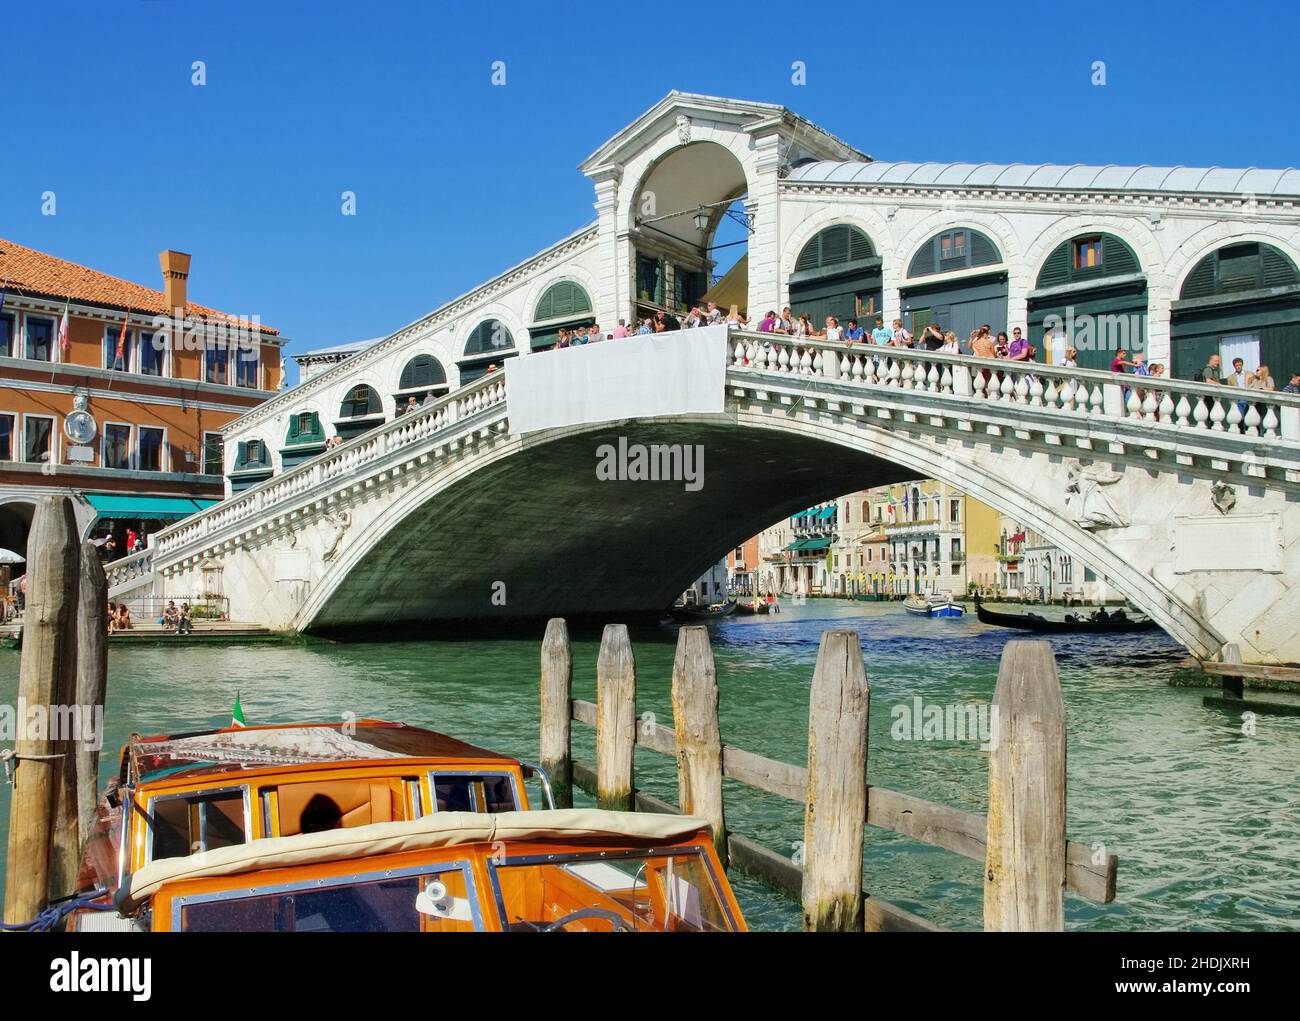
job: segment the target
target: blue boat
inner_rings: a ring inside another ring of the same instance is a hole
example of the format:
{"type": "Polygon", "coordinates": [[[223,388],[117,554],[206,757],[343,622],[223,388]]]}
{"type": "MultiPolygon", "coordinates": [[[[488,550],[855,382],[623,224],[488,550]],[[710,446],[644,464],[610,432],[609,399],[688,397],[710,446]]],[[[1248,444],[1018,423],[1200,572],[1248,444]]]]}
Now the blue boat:
{"type": "Polygon", "coordinates": [[[928,595],[919,593],[909,596],[904,602],[904,609],[908,612],[919,616],[932,617],[961,617],[965,612],[964,604],[953,602],[951,593],[933,593],[928,595]]]}

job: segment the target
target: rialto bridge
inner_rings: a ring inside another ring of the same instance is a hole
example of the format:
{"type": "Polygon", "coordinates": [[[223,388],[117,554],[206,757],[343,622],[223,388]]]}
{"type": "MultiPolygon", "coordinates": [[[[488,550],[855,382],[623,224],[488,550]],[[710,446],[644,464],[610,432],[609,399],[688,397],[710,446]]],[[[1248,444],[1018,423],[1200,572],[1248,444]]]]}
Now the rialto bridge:
{"type": "Polygon", "coordinates": [[[154,537],[147,554],[112,566],[113,589],[192,599],[216,564],[234,617],[286,629],[326,631],[381,625],[591,614],[604,617],[662,608],[722,550],[802,507],[853,489],[924,477],[943,479],[1038,531],[1095,568],[1195,654],[1210,659],[1235,642],[1248,662],[1300,662],[1300,396],[1252,392],[1249,403],[1223,388],[1176,380],[1128,377],[912,351],[802,342],[716,327],[573,348],[509,362],[502,369],[241,492],[154,537]],[[601,470],[611,450],[641,449],[658,458],[659,479],[601,470]],[[675,471],[687,446],[700,456],[698,485],[675,471]]]}
{"type": "Polygon", "coordinates": [[[203,564],[221,564],[234,615],[284,628],[323,629],[374,623],[658,609],[727,548],[791,511],[859,487],[928,476],[946,479],[1081,556],[1202,657],[1234,641],[1249,662],[1300,662],[1294,577],[1297,399],[1275,392],[1234,400],[1191,379],[1213,354],[1271,367],[1279,388],[1300,365],[1300,170],[893,163],[874,159],[781,106],[672,92],[580,163],[594,190],[595,221],[382,340],[304,358],[304,379],[224,429],[228,500],[152,538],[148,554],[115,570],[119,584],[191,595],[203,564]],[[881,364],[815,344],[777,346],[686,369],[669,354],[641,375],[622,406],[586,404],[608,350],[621,344],[630,359],[642,339],[552,352],[559,330],[599,323],[600,330],[711,299],[758,318],[788,305],[820,326],[827,317],[953,329],[964,342],[972,326],[1023,327],[1038,350],[1034,373],[957,358],[894,353],[881,364]],[[697,492],[666,482],[598,481],[592,452],[618,437],[631,444],[702,444],[707,482],[697,492]],[[1167,370],[1134,391],[1106,370],[1121,347],[1167,370]],[[556,425],[524,429],[510,403],[537,401],[554,387],[556,425]],[[688,406],[655,401],[675,393],[674,365],[717,384],[688,406]],[[1055,368],[1071,345],[1081,368],[1067,375],[1055,368]],[[574,374],[537,382],[562,364],[574,374]]]}

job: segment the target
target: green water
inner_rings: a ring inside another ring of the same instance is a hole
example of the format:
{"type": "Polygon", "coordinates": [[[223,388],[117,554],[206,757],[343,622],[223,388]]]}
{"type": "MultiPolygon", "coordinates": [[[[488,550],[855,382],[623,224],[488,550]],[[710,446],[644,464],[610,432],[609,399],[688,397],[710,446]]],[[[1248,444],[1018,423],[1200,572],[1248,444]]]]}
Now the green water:
{"type": "MultiPolygon", "coordinates": [[[[1300,808],[1297,783],[1300,718],[1259,716],[1254,736],[1243,735],[1240,717],[1201,706],[1202,691],[1166,685],[1183,651],[1158,632],[1154,635],[1053,638],[1068,715],[1068,830],[1072,839],[1119,855],[1118,897],[1107,907],[1067,897],[1067,925],[1074,929],[1300,929],[1300,808]]],[[[250,723],[376,716],[418,724],[528,759],[536,755],[539,631],[498,640],[228,647],[127,647],[111,650],[104,772],[114,769],[117,749],[132,730],[151,733],[227,725],[236,687],[250,723]]],[[[985,809],[988,759],[975,742],[905,741],[891,739],[892,709],[920,696],[928,702],[970,704],[991,699],[1002,645],[1014,634],[967,619],[944,621],[909,617],[896,605],[813,600],[775,617],[734,617],[712,627],[721,694],[721,723],[725,742],[785,761],[805,763],[808,692],[820,634],[827,626],[854,627],[861,636],[872,690],[869,777],[873,783],[976,812],[985,809]]],[[[869,827],[863,877],[869,891],[951,929],[981,928],[981,864],[869,827]]],[[[728,826],[788,855],[802,834],[802,807],[726,782],[728,826]]],[[[671,722],[669,684],[676,631],[668,626],[633,631],[638,673],[638,710],[671,722]]],[[[750,926],[761,929],[798,928],[799,906],[755,881],[733,877],[750,926]]],[[[673,761],[648,750],[637,751],[637,786],[676,801],[673,761]]],[[[594,699],[598,633],[574,634],[574,697],[594,699]]],[[[0,650],[0,704],[16,701],[18,653],[0,650]]],[[[594,762],[593,732],[574,724],[575,756],[594,762]]],[[[7,828],[9,790],[0,789],[0,836],[7,828]]]]}

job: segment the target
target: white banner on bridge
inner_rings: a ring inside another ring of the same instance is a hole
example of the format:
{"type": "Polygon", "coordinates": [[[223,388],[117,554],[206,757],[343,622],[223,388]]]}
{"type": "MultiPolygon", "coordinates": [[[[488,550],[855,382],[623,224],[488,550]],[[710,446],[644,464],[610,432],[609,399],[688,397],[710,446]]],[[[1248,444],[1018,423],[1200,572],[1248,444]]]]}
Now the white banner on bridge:
{"type": "Polygon", "coordinates": [[[727,329],[722,325],[610,340],[563,349],[537,352],[510,360],[507,369],[507,413],[512,432],[527,433],[544,429],[633,418],[721,412],[724,408],[727,329]]]}

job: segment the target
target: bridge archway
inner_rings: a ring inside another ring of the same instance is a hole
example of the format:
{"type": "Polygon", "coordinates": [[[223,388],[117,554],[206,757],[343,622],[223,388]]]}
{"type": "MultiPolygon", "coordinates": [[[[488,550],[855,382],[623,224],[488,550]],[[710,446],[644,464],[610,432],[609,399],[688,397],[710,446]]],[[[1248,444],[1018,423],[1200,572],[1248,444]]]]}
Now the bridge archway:
{"type": "Polygon", "coordinates": [[[653,156],[624,197],[626,222],[630,224],[633,314],[642,320],[663,309],[678,314],[710,299],[725,307],[735,303],[744,312],[748,303],[748,225],[740,225],[753,210],[745,201],[751,192],[751,175],[737,153],[721,140],[691,138],[688,130],[686,142],[670,146],[653,156]]]}
{"type": "Polygon", "coordinates": [[[929,435],[811,415],[793,425],[757,408],[731,404],[725,414],[646,420],[560,430],[523,438],[502,432],[475,454],[394,494],[365,529],[352,540],[306,598],[293,625],[300,630],[333,630],[387,620],[452,621],[461,618],[525,618],[557,613],[615,615],[662,607],[727,550],[784,516],[858,489],[925,478],[938,478],[1055,541],[1066,554],[1092,564],[1109,582],[1193,651],[1206,655],[1222,646],[1222,639],[1151,574],[1134,565],[1123,547],[1077,525],[1043,493],[1065,491],[1068,466],[1060,457],[1043,465],[1042,477],[1027,485],[1021,456],[968,457],[958,434],[943,442],[929,435]],[[593,471],[599,447],[627,443],[702,445],[708,484],[689,492],[681,482],[600,482],[593,471]],[[447,523],[473,519],[482,556],[466,556],[460,531],[447,523]]]}

